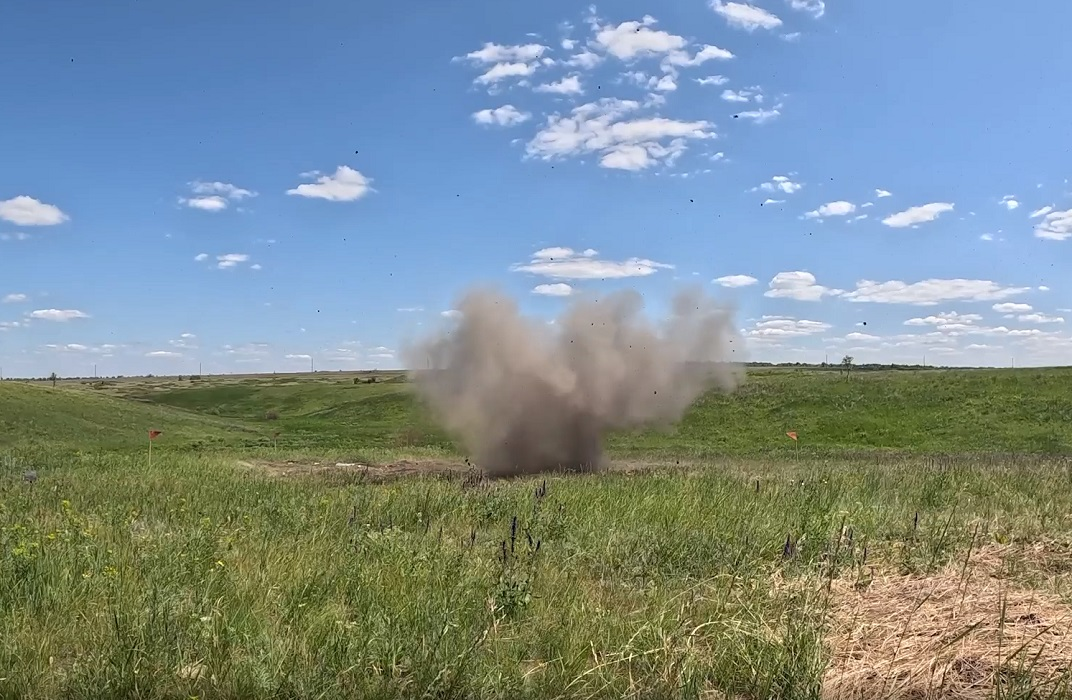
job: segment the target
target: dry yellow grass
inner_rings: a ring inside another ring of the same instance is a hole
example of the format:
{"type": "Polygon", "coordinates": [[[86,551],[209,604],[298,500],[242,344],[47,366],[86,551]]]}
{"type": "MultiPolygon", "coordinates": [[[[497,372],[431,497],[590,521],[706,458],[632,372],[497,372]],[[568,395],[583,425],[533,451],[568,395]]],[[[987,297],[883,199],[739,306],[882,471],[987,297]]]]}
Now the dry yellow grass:
{"type": "Polygon", "coordinates": [[[1015,697],[1018,685],[1046,696],[1066,694],[1072,665],[1072,607],[1054,593],[1022,587],[1003,575],[1010,560],[1033,559],[1044,565],[1056,555],[1046,553],[1041,544],[1028,547],[991,546],[974,553],[966,563],[954,564],[931,576],[877,575],[865,584],[845,579],[833,582],[830,631],[826,641],[833,655],[824,679],[824,698],[964,698],[1015,697]]]}

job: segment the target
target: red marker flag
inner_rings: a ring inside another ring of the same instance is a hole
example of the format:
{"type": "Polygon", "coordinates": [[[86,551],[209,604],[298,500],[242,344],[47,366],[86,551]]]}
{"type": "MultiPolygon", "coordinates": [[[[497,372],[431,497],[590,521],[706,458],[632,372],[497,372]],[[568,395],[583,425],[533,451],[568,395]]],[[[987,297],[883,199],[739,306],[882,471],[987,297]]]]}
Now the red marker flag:
{"type": "Polygon", "coordinates": [[[797,433],[794,431],[790,431],[786,433],[788,437],[795,441],[798,439],[797,433]]]}
{"type": "Polygon", "coordinates": [[[162,431],[156,430],[149,430],[149,440],[153,440],[157,437],[162,434],[162,431]]]}

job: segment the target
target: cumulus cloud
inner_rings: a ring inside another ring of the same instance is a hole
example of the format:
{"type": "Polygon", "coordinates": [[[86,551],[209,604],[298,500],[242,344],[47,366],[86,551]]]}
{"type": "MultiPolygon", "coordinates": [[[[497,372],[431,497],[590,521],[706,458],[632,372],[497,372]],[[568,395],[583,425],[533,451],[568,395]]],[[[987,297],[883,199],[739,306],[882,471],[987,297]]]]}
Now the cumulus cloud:
{"type": "Polygon", "coordinates": [[[779,339],[815,335],[829,330],[831,325],[824,322],[796,318],[785,316],[765,315],[750,328],[744,332],[744,336],[749,339],[775,340],[779,339]]]}
{"type": "Polygon", "coordinates": [[[901,212],[893,214],[883,219],[882,223],[889,227],[898,228],[913,226],[935,220],[943,213],[954,210],[954,203],[936,202],[919,206],[915,206],[901,212]]]}
{"type": "Polygon", "coordinates": [[[754,191],[760,190],[770,192],[780,191],[786,194],[792,194],[800,190],[803,186],[803,184],[792,181],[788,176],[776,175],[770,181],[762,183],[751,190],[754,191]]]}
{"type": "MultiPolygon", "coordinates": [[[[316,198],[339,202],[345,202],[354,201],[363,197],[370,191],[370,179],[358,171],[344,165],[339,165],[333,175],[321,175],[317,178],[315,183],[304,183],[286,191],[287,195],[295,195],[308,198],[316,198]]],[[[309,175],[319,175],[314,172],[309,175]]]]}
{"type": "Polygon", "coordinates": [[[1033,307],[1029,304],[1023,303],[1005,302],[992,305],[993,310],[1000,313],[1007,314],[1023,313],[1032,311],[1033,307]]]}
{"type": "Polygon", "coordinates": [[[42,320],[54,322],[65,322],[76,319],[82,319],[89,318],[89,315],[79,310],[71,309],[44,309],[31,311],[28,315],[30,319],[42,320]]]}
{"type": "Polygon", "coordinates": [[[1072,237],[1072,209],[1061,211],[1049,211],[1035,227],[1034,236],[1042,239],[1062,241],[1072,237]]]}
{"type": "Polygon", "coordinates": [[[0,201],[0,219],[21,226],[46,226],[57,225],[69,220],[69,216],[60,210],[57,206],[44,203],[32,197],[24,195],[19,195],[7,200],[0,201]]]}
{"type": "Polygon", "coordinates": [[[531,113],[522,111],[518,109],[511,104],[507,104],[493,109],[484,109],[473,113],[472,117],[477,124],[504,126],[504,127],[513,126],[526,122],[532,117],[531,113]]]}
{"type": "Polygon", "coordinates": [[[790,7],[794,10],[805,12],[810,14],[817,19],[822,17],[825,12],[825,4],[824,0],[786,0],[790,7]]]}
{"type": "Polygon", "coordinates": [[[911,283],[898,280],[883,282],[864,280],[857,282],[855,290],[844,294],[843,298],[855,302],[902,304],[926,306],[951,301],[983,301],[998,300],[1030,291],[1031,287],[1008,287],[989,280],[959,279],[932,279],[911,283]]]}
{"type": "Polygon", "coordinates": [[[217,255],[217,267],[220,269],[230,269],[235,267],[239,264],[248,261],[250,256],[248,254],[234,253],[227,253],[229,254],[217,255]]]}
{"type": "Polygon", "coordinates": [[[886,190],[882,189],[875,189],[874,191],[876,198],[883,198],[892,196],[892,193],[886,190]]]}
{"type": "Polygon", "coordinates": [[[764,296],[774,298],[787,298],[802,301],[818,301],[827,296],[837,296],[843,294],[842,290],[832,289],[818,284],[814,275],[806,271],[790,271],[777,273],[769,283],[769,287],[764,296]]]}
{"type": "Polygon", "coordinates": [[[568,95],[581,95],[584,91],[579,76],[575,75],[569,75],[556,82],[542,84],[535,87],[534,91],[538,92],[568,95]]]}
{"type": "Polygon", "coordinates": [[[573,289],[569,284],[563,283],[554,283],[550,284],[541,284],[534,287],[532,293],[545,296],[553,296],[560,297],[569,296],[573,293],[573,289]]]}
{"type": "Polygon", "coordinates": [[[628,170],[641,170],[662,163],[671,163],[686,150],[688,141],[715,138],[713,126],[709,121],[681,121],[660,117],[640,117],[626,120],[627,115],[642,108],[637,101],[606,98],[598,101],[578,106],[565,116],[556,114],[549,117],[544,127],[527,143],[526,152],[529,157],[551,160],[593,153],[599,155],[599,165],[604,168],[628,170]]]}
{"type": "Polygon", "coordinates": [[[661,269],[673,269],[673,265],[657,262],[647,259],[634,257],[619,261],[599,259],[597,251],[590,249],[578,253],[570,248],[556,247],[542,249],[534,253],[530,262],[512,265],[510,270],[561,280],[596,279],[617,279],[649,276],[661,269]]]}
{"type": "Polygon", "coordinates": [[[25,302],[28,298],[27,294],[21,293],[10,293],[5,295],[1,300],[0,298],[0,303],[18,303],[25,302]]]}
{"type": "Polygon", "coordinates": [[[738,2],[724,2],[720,0],[710,0],[710,8],[725,19],[730,26],[752,32],[758,29],[774,30],[783,24],[781,19],[768,11],[754,5],[738,2]]]}
{"type": "Polygon", "coordinates": [[[840,200],[821,205],[815,210],[807,212],[804,216],[807,218],[823,218],[835,216],[846,216],[856,211],[856,205],[847,201],[840,200]]]}
{"type": "Polygon", "coordinates": [[[1019,201],[1016,200],[1014,195],[1005,195],[1001,200],[1001,204],[1005,206],[1009,211],[1017,209],[1020,205],[1019,201]]]}
{"type": "Polygon", "coordinates": [[[1030,213],[1029,218],[1036,218],[1047,215],[1054,210],[1054,206],[1047,205],[1035,210],[1030,213]]]}
{"type": "Polygon", "coordinates": [[[724,287],[732,288],[736,288],[748,286],[755,284],[759,281],[754,277],[747,275],[738,274],[725,276],[714,279],[713,282],[724,287]]]}
{"type": "Polygon", "coordinates": [[[621,60],[628,61],[640,57],[662,55],[675,51],[681,51],[688,45],[684,37],[652,28],[657,22],[651,15],[646,15],[639,21],[627,21],[619,24],[601,26],[595,34],[594,42],[600,49],[621,60]]]}

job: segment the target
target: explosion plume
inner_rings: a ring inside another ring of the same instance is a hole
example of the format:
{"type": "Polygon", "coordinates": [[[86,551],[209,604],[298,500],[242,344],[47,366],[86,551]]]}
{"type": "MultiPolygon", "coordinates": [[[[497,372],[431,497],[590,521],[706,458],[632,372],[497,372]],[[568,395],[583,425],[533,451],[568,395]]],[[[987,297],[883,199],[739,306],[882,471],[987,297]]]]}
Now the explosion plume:
{"type": "Polygon", "coordinates": [[[465,294],[456,306],[461,315],[454,325],[408,348],[406,358],[417,390],[441,425],[460,439],[481,468],[493,475],[525,474],[558,469],[593,470],[603,466],[603,436],[611,429],[665,426],[675,423],[701,394],[713,387],[734,390],[743,372],[743,344],[734,326],[732,310],[692,288],[675,296],[669,317],[656,327],[642,316],[643,298],[635,291],[618,292],[601,299],[578,297],[553,324],[522,317],[514,301],[493,289],[476,289],[465,294]]]}

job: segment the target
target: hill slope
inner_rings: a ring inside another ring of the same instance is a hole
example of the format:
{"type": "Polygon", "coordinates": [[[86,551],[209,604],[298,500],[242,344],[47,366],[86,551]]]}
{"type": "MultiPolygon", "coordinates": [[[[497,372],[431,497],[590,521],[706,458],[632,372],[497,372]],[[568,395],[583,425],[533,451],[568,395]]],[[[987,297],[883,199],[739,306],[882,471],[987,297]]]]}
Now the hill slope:
{"type": "MultiPolygon", "coordinates": [[[[710,393],[698,401],[679,425],[666,432],[650,431],[613,435],[608,446],[617,453],[714,454],[751,454],[794,450],[798,446],[785,436],[786,431],[797,431],[801,449],[840,452],[862,449],[887,449],[918,452],[1001,452],[1057,453],[1072,452],[1072,368],[1051,369],[886,371],[860,372],[847,378],[835,371],[771,369],[750,370],[746,382],[733,394],[710,393]]],[[[266,412],[278,412],[277,428],[285,435],[300,435],[304,444],[326,448],[342,444],[359,447],[450,446],[446,438],[423,414],[409,384],[356,384],[341,378],[296,381],[246,380],[145,393],[143,398],[172,406],[247,421],[262,421],[266,412]]]]}
{"type": "Polygon", "coordinates": [[[147,447],[149,429],[163,432],[157,443],[162,449],[256,444],[261,441],[256,431],[238,421],[203,415],[166,406],[96,394],[84,389],[7,381],[0,383],[0,448],[41,445],[52,448],[124,450],[147,447]]]}

